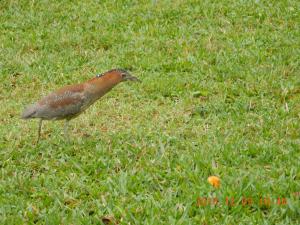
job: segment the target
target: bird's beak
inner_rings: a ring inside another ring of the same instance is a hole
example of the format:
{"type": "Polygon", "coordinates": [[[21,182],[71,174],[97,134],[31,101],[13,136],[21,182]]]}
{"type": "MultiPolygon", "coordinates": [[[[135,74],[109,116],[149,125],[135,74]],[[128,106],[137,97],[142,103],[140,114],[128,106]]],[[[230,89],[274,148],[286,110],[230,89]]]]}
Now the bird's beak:
{"type": "Polygon", "coordinates": [[[136,82],[140,82],[142,81],[137,78],[137,77],[130,75],[132,76],[128,77],[128,80],[136,82]]]}

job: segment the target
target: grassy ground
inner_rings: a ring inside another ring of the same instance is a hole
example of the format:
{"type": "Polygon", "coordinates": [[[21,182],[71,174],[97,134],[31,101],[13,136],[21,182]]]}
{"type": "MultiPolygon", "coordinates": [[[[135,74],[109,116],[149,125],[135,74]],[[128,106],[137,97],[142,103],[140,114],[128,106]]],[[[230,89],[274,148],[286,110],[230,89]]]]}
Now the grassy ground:
{"type": "Polygon", "coordinates": [[[300,222],[300,169],[299,164],[300,150],[300,90],[299,59],[300,27],[299,2],[295,0],[267,1],[220,0],[216,1],[80,1],[32,1],[2,0],[0,4],[0,169],[0,224],[101,224],[109,221],[122,224],[296,224],[300,222]],[[67,84],[82,82],[102,72],[114,68],[126,68],[142,80],[142,84],[122,83],[85,113],[71,122],[71,143],[66,143],[63,136],[62,122],[45,122],[39,146],[34,145],[37,135],[37,121],[22,121],[19,117],[25,105],[33,102],[53,90],[67,84]],[[211,174],[221,177],[221,187],[215,190],[206,180],[211,174]],[[219,199],[218,204],[203,201],[205,197],[219,199]],[[247,205],[243,198],[248,198],[247,205]]]}

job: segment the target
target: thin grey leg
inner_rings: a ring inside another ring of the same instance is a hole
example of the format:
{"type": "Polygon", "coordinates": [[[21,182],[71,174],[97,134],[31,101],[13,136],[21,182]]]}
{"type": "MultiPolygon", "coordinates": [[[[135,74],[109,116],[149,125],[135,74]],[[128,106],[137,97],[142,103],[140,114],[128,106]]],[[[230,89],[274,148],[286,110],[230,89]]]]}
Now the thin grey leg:
{"type": "Polygon", "coordinates": [[[68,143],[69,141],[68,130],[69,124],[69,120],[66,120],[64,126],[64,134],[67,141],[68,143]]]}
{"type": "Polygon", "coordinates": [[[38,132],[37,145],[39,143],[41,131],[42,125],[42,119],[40,119],[39,124],[38,132]]]}

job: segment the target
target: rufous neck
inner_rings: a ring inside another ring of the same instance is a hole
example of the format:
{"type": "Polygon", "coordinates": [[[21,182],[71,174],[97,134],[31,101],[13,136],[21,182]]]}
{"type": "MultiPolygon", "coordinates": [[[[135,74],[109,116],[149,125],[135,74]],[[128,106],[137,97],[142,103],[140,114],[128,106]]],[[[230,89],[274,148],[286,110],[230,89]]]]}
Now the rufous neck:
{"type": "Polygon", "coordinates": [[[121,82],[121,78],[118,76],[114,74],[106,74],[108,75],[104,75],[101,77],[96,77],[88,81],[87,82],[87,83],[90,87],[90,93],[94,95],[97,99],[98,98],[102,96],[109,91],[115,86],[119,83],[121,82]]]}

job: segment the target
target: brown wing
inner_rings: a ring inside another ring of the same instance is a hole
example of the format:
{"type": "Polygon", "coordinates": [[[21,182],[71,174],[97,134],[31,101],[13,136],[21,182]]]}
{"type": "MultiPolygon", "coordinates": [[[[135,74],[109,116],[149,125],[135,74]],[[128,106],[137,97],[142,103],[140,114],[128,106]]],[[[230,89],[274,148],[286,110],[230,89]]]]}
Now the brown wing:
{"type": "Polygon", "coordinates": [[[72,86],[68,86],[58,90],[54,92],[40,100],[37,104],[38,105],[38,109],[35,115],[35,117],[46,119],[66,119],[74,117],[82,112],[82,108],[86,100],[83,91],[83,86],[81,87],[78,85],[74,85],[72,86]]]}

